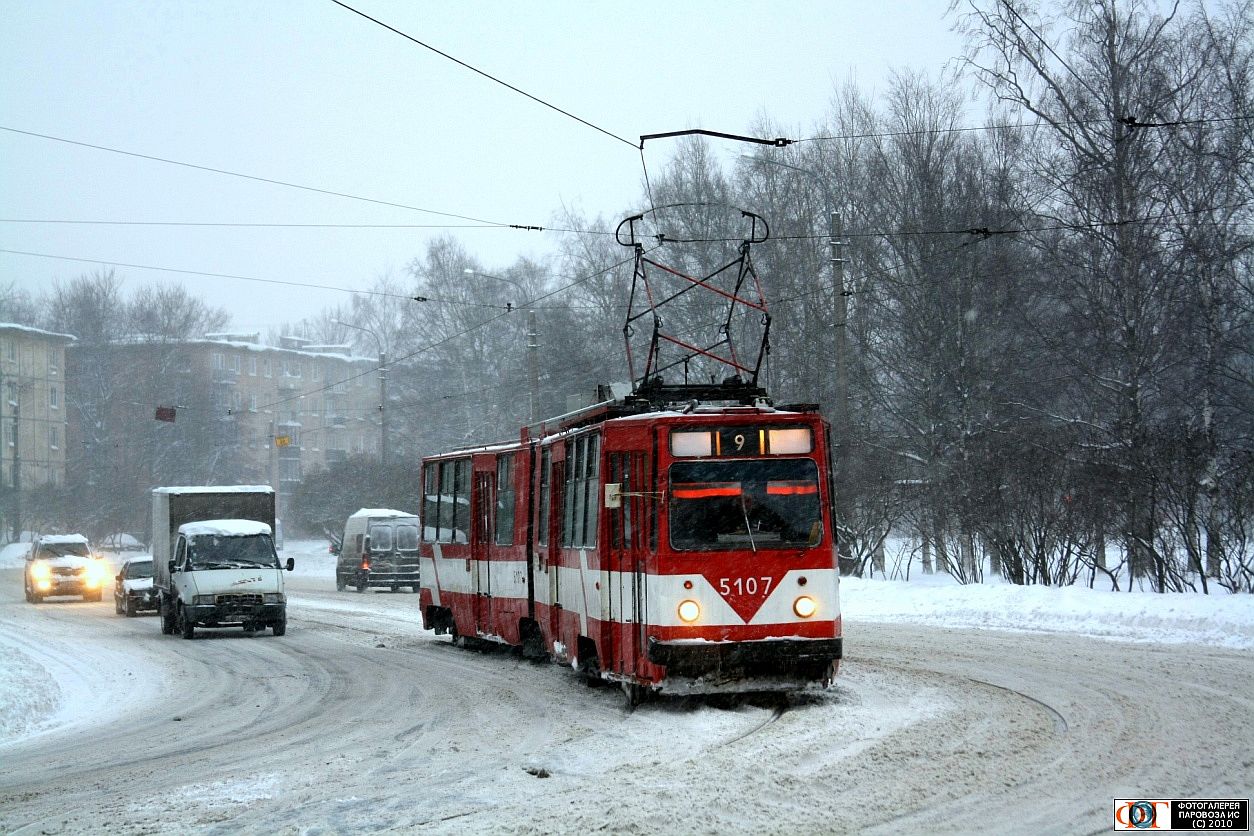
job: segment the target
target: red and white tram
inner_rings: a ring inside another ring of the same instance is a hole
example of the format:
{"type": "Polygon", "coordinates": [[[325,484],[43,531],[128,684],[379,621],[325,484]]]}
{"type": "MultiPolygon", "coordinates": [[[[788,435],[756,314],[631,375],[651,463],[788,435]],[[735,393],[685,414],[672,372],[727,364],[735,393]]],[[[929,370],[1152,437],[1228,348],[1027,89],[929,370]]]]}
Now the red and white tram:
{"type": "MultiPolygon", "coordinates": [[[[699,277],[656,261],[639,231],[663,207],[623,220],[617,233],[619,243],[636,251],[624,333],[634,394],[524,429],[517,443],[457,451],[424,459],[420,597],[426,626],[440,633],[519,646],[525,654],[571,664],[593,677],[621,683],[633,704],[650,691],[669,693],[790,690],[831,682],[842,654],[829,428],[814,406],[773,409],[756,380],[769,344],[770,314],[749,251],[770,237],[765,221],[750,211],[736,210],[749,227],[730,261],[699,277]],[[664,327],[660,310],[681,301],[722,307],[715,334],[703,346],[664,327]],[[732,371],[724,383],[692,384],[714,366],[732,371]],[[684,383],[666,385],[663,374],[682,368],[684,383]],[[636,327],[650,318],[653,326],[635,347],[636,327]],[[757,337],[756,358],[736,349],[757,337]],[[636,376],[636,349],[644,349],[643,374],[636,376]]],[[[676,239],[664,233],[651,237],[661,243],[676,239]]]]}
{"type": "Polygon", "coordinates": [[[601,404],[542,425],[533,437],[525,429],[518,443],[463,450],[423,459],[424,537],[421,547],[421,606],[428,629],[521,647],[528,656],[546,655],[602,679],[620,682],[634,703],[648,691],[679,693],[790,690],[831,682],[842,650],[839,586],[831,511],[830,445],[827,424],[813,409],[742,405],[697,406],[686,412],[655,409],[633,398],[601,404]]]}

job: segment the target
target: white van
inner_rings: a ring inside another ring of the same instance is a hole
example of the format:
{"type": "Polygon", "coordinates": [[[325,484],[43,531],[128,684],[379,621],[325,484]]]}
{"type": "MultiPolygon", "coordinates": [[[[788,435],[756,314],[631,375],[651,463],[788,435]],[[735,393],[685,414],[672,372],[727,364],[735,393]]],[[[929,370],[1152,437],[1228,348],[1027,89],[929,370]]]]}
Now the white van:
{"type": "Polygon", "coordinates": [[[282,565],[273,546],[270,525],[250,520],[225,519],[186,523],[178,528],[174,556],[170,562],[169,573],[176,603],[173,627],[186,639],[194,638],[196,627],[242,627],[249,632],[270,627],[276,637],[286,633],[286,604],[283,570],[292,571],[294,560],[290,558],[282,565]]]}
{"type": "Polygon", "coordinates": [[[368,587],[385,587],[396,591],[406,586],[418,593],[420,584],[418,548],[419,532],[419,518],[413,514],[389,509],[361,509],[347,519],[336,567],[336,588],[341,591],[352,585],[361,593],[368,587]]]}

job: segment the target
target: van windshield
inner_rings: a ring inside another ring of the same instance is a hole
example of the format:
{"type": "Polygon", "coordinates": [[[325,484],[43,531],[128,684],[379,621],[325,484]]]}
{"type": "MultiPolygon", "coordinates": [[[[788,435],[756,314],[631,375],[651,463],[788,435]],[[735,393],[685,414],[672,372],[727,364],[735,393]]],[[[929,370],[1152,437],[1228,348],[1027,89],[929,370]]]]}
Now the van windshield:
{"type": "Polygon", "coordinates": [[[271,538],[268,534],[241,536],[230,536],[211,534],[203,534],[191,538],[188,548],[188,559],[192,569],[267,568],[280,568],[271,538]]]}

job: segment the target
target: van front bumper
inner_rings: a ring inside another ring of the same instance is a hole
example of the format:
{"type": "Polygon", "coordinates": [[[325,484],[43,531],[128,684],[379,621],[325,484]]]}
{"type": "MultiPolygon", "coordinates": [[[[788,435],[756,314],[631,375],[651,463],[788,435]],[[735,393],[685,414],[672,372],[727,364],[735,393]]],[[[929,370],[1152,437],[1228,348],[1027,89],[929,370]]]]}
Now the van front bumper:
{"type": "Polygon", "coordinates": [[[233,626],[249,623],[259,623],[264,624],[285,619],[286,603],[265,603],[247,600],[248,596],[219,595],[215,604],[194,604],[186,609],[197,624],[205,626],[233,626]]]}

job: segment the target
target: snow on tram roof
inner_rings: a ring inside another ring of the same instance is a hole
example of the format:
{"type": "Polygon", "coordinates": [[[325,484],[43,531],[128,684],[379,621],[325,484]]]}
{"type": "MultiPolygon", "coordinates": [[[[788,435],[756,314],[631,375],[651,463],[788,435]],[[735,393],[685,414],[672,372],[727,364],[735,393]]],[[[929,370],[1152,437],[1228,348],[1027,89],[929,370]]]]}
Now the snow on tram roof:
{"type": "Polygon", "coordinates": [[[173,494],[196,493],[274,493],[273,487],[266,485],[221,485],[217,486],[180,486],[158,487],[153,489],[153,493],[173,494]]]}

